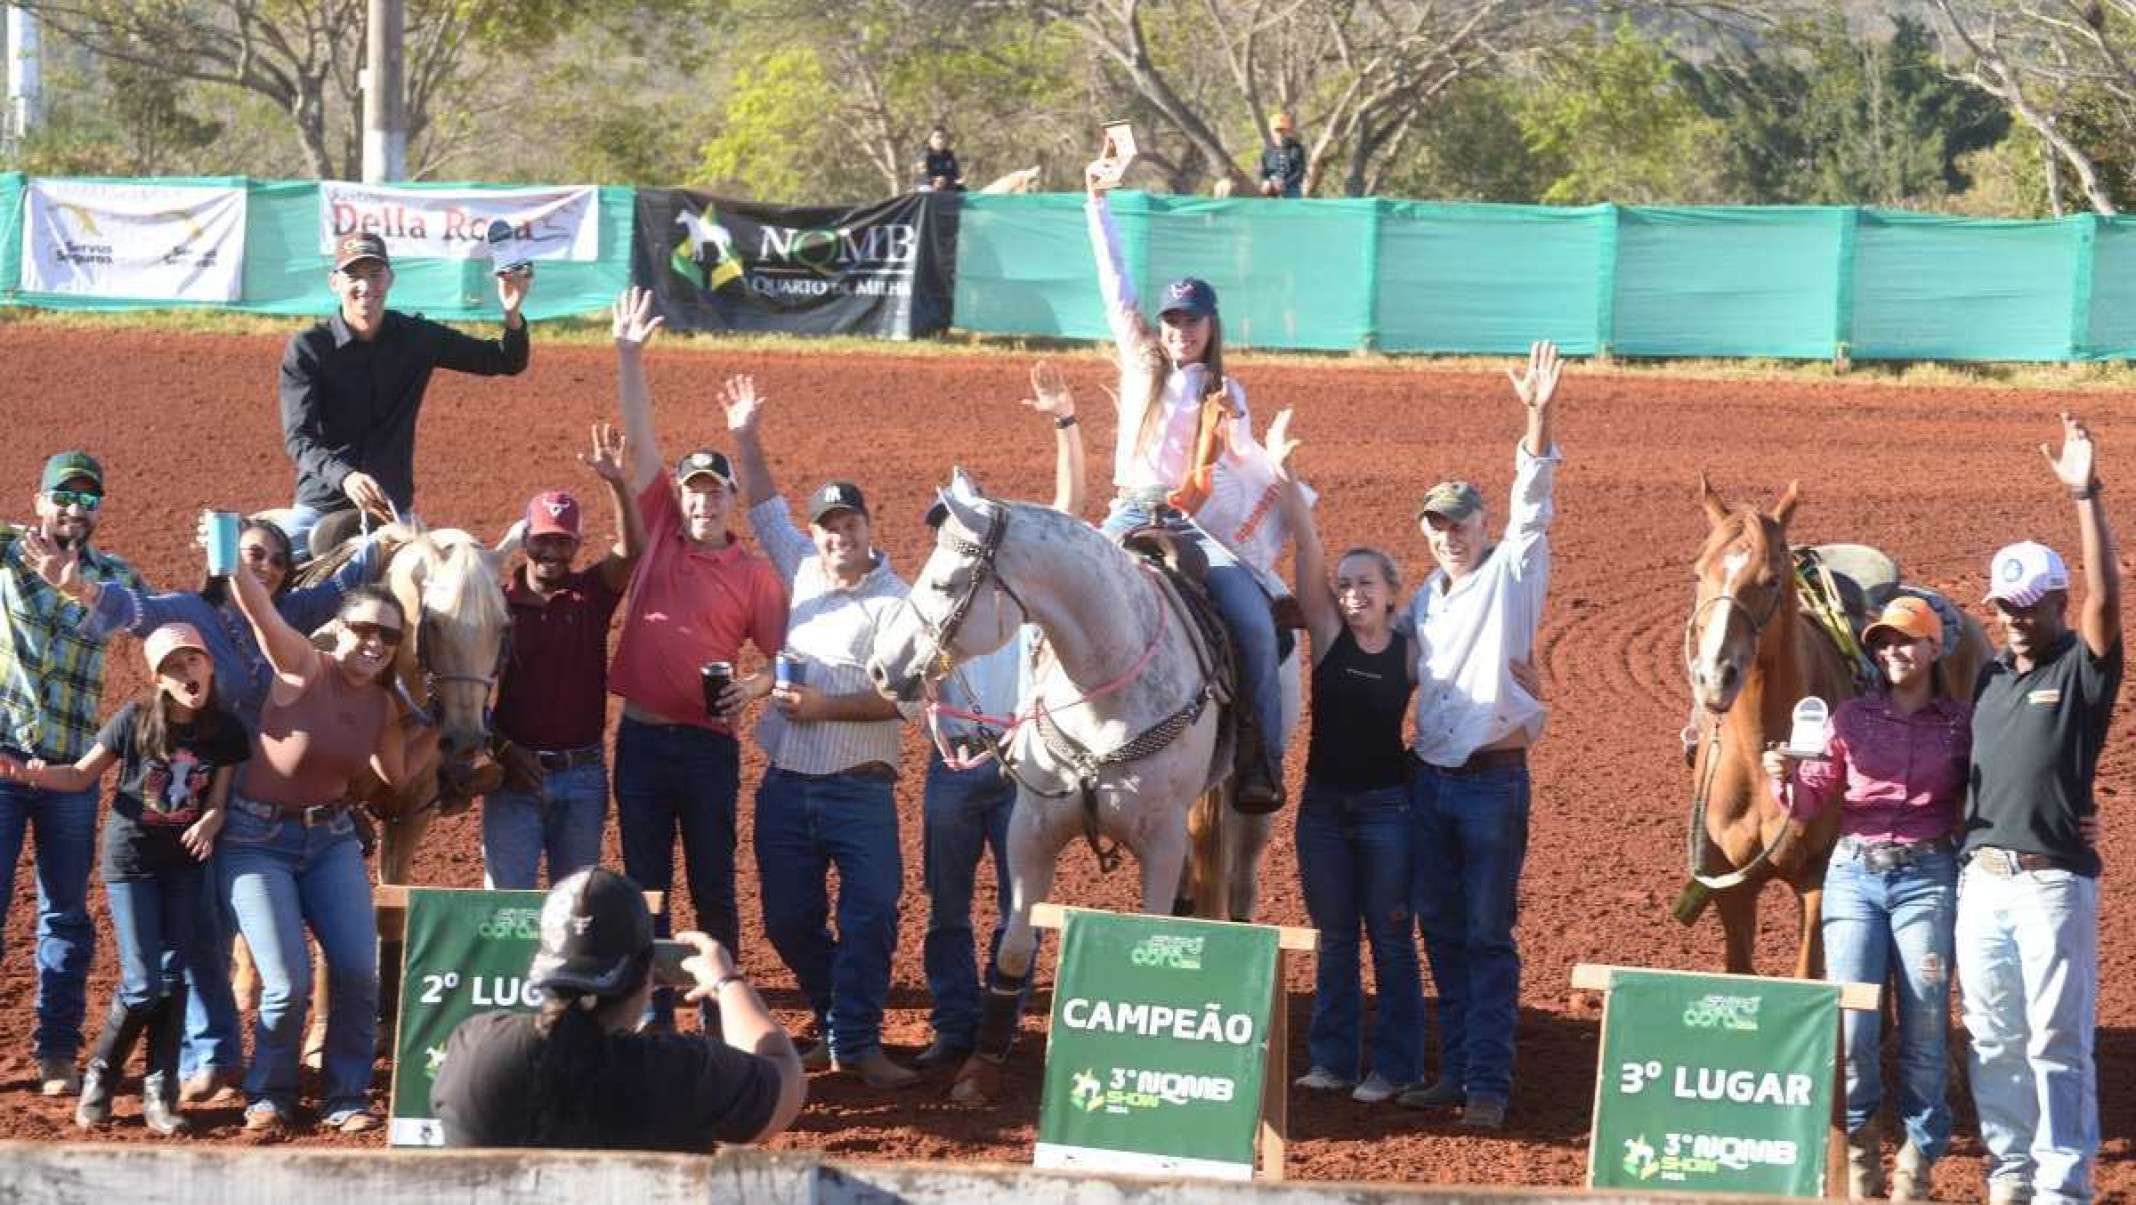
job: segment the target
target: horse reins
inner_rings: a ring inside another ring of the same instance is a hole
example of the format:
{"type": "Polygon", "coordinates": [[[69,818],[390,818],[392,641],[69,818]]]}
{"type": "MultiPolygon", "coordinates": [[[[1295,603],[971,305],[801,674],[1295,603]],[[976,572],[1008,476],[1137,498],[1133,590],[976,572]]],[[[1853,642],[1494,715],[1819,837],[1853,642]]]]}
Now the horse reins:
{"type": "MultiPolygon", "coordinates": [[[[1770,845],[1763,845],[1748,864],[1721,875],[1707,875],[1700,870],[1708,842],[1706,822],[1711,790],[1721,761],[1723,729],[1716,721],[1711,727],[1701,773],[1694,791],[1687,843],[1687,876],[1711,892],[1726,890],[1743,884],[1783,847],[1791,834],[1784,824],[1778,839],[1770,845]]],[[[1762,640],[1763,630],[1778,614],[1792,585],[1792,578],[1785,579],[1762,616],[1755,616],[1734,591],[1725,589],[1697,604],[1685,624],[1683,653],[1687,677],[1695,663],[1694,638],[1700,617],[1715,606],[1734,606],[1750,626],[1754,642],[1762,640]]]]}

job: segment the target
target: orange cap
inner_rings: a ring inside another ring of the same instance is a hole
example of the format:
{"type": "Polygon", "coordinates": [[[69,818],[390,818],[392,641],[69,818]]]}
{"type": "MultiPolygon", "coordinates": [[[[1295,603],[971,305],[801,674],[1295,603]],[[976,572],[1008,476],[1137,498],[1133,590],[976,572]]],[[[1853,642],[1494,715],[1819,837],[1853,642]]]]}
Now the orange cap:
{"type": "Polygon", "coordinates": [[[1875,621],[1864,630],[1861,641],[1865,647],[1873,643],[1880,631],[1886,631],[1910,639],[1927,639],[1940,649],[1943,638],[1943,624],[1935,610],[1926,600],[1916,596],[1904,595],[1891,599],[1875,621]]]}

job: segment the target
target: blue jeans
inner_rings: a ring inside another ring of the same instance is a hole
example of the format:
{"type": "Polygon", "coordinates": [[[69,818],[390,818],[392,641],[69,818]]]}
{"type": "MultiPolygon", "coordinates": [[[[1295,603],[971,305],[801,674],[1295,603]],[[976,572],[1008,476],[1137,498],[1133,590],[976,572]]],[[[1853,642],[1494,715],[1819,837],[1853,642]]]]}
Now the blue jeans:
{"type": "MultiPolygon", "coordinates": [[[[688,888],[699,928],[740,958],[740,929],[735,887],[736,824],[740,757],[735,737],[690,725],[654,725],[624,717],[617,730],[614,789],[625,872],[642,890],[671,892],[676,834],[680,831],[688,888]]],[[[657,1023],[672,1024],[675,992],[661,987],[655,991],[649,1017],[657,1023]]],[[[656,917],[656,933],[664,938],[671,933],[672,901],[656,917]]],[[[717,1014],[712,1002],[706,1000],[699,1011],[704,1025],[711,1026],[717,1014]]]]}
{"type": "Polygon", "coordinates": [[[1412,858],[1408,791],[1400,785],[1367,791],[1347,791],[1307,779],[1296,824],[1296,850],[1306,907],[1320,937],[1308,1047],[1311,1064],[1353,1080],[1360,1077],[1362,1000],[1359,939],[1361,925],[1371,945],[1378,1007],[1372,1033],[1370,1069],[1397,1086],[1419,1079],[1424,1025],[1424,1009],[1416,946],[1411,934],[1410,890],[1412,858]]]}
{"type": "MultiPolygon", "coordinates": [[[[1954,850],[1920,854],[1912,864],[1880,874],[1868,869],[1855,838],[1841,837],[1827,869],[1822,915],[1828,981],[1880,984],[1896,969],[1898,1042],[1896,1111],[1908,1138],[1930,1161],[1942,1156],[1953,1122],[1946,1094],[1946,1037],[1956,911],[1957,862],[1954,850]]],[[[1851,1133],[1876,1116],[1884,1093],[1879,1062],[1882,1011],[1842,1010],[1847,1126],[1851,1133]]]]}
{"type": "MultiPolygon", "coordinates": [[[[38,909],[36,953],[37,983],[33,1045],[37,1057],[74,1058],[82,1047],[87,975],[94,955],[95,931],[87,906],[87,891],[94,857],[100,791],[96,789],[70,793],[48,791],[0,780],[0,921],[13,898],[14,878],[27,831],[34,825],[38,909]]],[[[28,758],[17,750],[7,751],[22,761],[28,758]]]]}
{"type": "Polygon", "coordinates": [[[310,559],[310,538],[312,530],[328,512],[297,502],[293,501],[287,509],[274,516],[274,520],[289,538],[294,554],[295,561],[300,564],[310,559]]]}
{"type": "Polygon", "coordinates": [[[1960,878],[1956,938],[1964,1022],[1971,1036],[1971,1083],[1988,1158],[1990,1186],[2030,1190],[2035,1202],[2090,1201],[2091,1169],[2100,1141],[2094,1048],[2098,986],[2099,881],[2051,868],[2002,878],[1985,871],[1976,859],[1960,878]]]}
{"type": "Polygon", "coordinates": [[[947,1045],[968,1048],[975,1046],[982,1007],[972,911],[976,873],[981,854],[991,850],[995,871],[998,911],[988,953],[989,966],[995,961],[1010,910],[1011,890],[1006,859],[1008,825],[1016,797],[1016,786],[992,761],[968,771],[952,771],[936,753],[930,757],[923,800],[923,883],[931,905],[923,948],[925,974],[933,1004],[930,1020],[937,1039],[947,1045]]]}
{"type": "Polygon", "coordinates": [[[378,937],[370,883],[353,825],[346,813],[310,829],[297,820],[266,820],[233,806],[219,844],[223,892],[260,973],[261,997],[245,1091],[251,1104],[269,1103],[286,1118],[292,1116],[298,1093],[298,1062],[310,1001],[311,961],[304,934],[308,925],[326,960],[330,995],[324,1067],[324,1113],[366,1106],[378,1036],[378,937]]]}
{"type": "Polygon", "coordinates": [[[180,1076],[187,1079],[203,1069],[235,1069],[242,1061],[238,1014],[231,982],[230,956],[233,925],[221,890],[218,854],[200,867],[202,886],[198,893],[192,923],[195,941],[185,960],[185,977],[190,988],[186,1000],[186,1028],[181,1047],[180,1076]]]}
{"type": "Polygon", "coordinates": [[[1530,781],[1525,765],[1455,775],[1427,765],[1418,767],[1411,791],[1413,875],[1411,896],[1438,994],[1442,1077],[1465,1088],[1469,1097],[1508,1100],[1514,1059],[1520,961],[1514,938],[1519,882],[1528,838],[1530,781]]]}
{"type": "Polygon", "coordinates": [[[205,870],[197,864],[152,875],[106,878],[106,890],[119,956],[121,980],[116,994],[118,1001],[129,1009],[142,1009],[177,993],[184,985],[186,972],[205,955],[197,921],[206,880],[205,870]]]}
{"type": "MultiPolygon", "coordinates": [[[[1207,588],[1233,637],[1239,658],[1238,697],[1258,723],[1265,760],[1272,782],[1282,783],[1283,733],[1283,705],[1278,662],[1278,641],[1269,596],[1253,569],[1239,560],[1214,536],[1190,524],[1196,543],[1208,560],[1207,588]]],[[[1115,499],[1100,531],[1115,539],[1150,520],[1149,509],[1124,499],[1115,499]]]]}
{"type": "Polygon", "coordinates": [[[843,1063],[853,1063],[878,1050],[897,934],[902,870],[892,781],[849,774],[812,779],[774,768],[767,771],[756,795],[754,838],[766,935],[796,979],[835,1055],[843,1063]],[[836,939],[827,929],[830,913],[826,876],[834,866],[839,876],[836,939]]]}
{"type": "Polygon", "coordinates": [[[608,794],[607,771],[599,760],[568,769],[542,772],[539,790],[533,794],[501,789],[485,797],[482,806],[482,841],[486,887],[493,890],[531,890],[539,887],[541,864],[546,853],[550,884],[599,861],[608,794]]]}

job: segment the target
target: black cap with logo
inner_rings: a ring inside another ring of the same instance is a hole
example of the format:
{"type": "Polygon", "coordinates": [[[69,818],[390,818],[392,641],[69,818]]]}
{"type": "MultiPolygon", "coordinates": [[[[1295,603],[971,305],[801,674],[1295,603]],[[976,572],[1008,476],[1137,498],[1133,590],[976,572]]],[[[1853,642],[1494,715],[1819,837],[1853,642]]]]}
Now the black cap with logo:
{"type": "Polygon", "coordinates": [[[336,241],[334,255],[334,271],[343,271],[356,262],[367,259],[374,259],[385,265],[391,266],[384,239],[376,233],[366,233],[345,234],[336,241]]]}
{"type": "Polygon", "coordinates": [[[636,989],[650,972],[654,938],[654,921],[639,888],[627,878],[598,866],[571,874],[551,888],[540,915],[541,945],[527,973],[534,986],[554,994],[618,998],[636,989]]]}
{"type": "Polygon", "coordinates": [[[816,490],[810,500],[810,523],[819,525],[827,515],[838,510],[853,510],[867,517],[868,511],[864,497],[858,486],[848,481],[832,481],[816,490]]]}

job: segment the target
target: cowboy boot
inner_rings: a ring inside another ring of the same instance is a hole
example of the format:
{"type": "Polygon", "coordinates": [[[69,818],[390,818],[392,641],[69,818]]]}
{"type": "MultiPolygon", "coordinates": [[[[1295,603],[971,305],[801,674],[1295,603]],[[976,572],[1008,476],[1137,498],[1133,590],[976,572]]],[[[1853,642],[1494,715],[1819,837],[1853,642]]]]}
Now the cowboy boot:
{"type": "Polygon", "coordinates": [[[143,1117],[145,1126],[152,1132],[165,1137],[189,1134],[192,1126],[178,1109],[179,1056],[185,1022],[186,988],[181,984],[157,1005],[148,1027],[147,1073],[143,1081],[143,1117]]]}
{"type": "Polygon", "coordinates": [[[151,1017],[148,1008],[129,1008],[115,997],[84,1069],[81,1094],[75,1114],[75,1124],[89,1130],[110,1121],[112,1096],[133,1048],[151,1017]]]}
{"type": "Polygon", "coordinates": [[[1854,1200],[1881,1199],[1886,1192],[1881,1153],[1881,1136],[1879,1121],[1873,1116],[1860,1127],[1847,1135],[1847,1164],[1848,1198],[1854,1200]]]}
{"type": "Polygon", "coordinates": [[[1284,801],[1282,785],[1270,768],[1263,735],[1257,722],[1242,712],[1237,725],[1237,747],[1234,762],[1234,807],[1241,813],[1255,815],[1270,813],[1280,809],[1284,801]]]}

